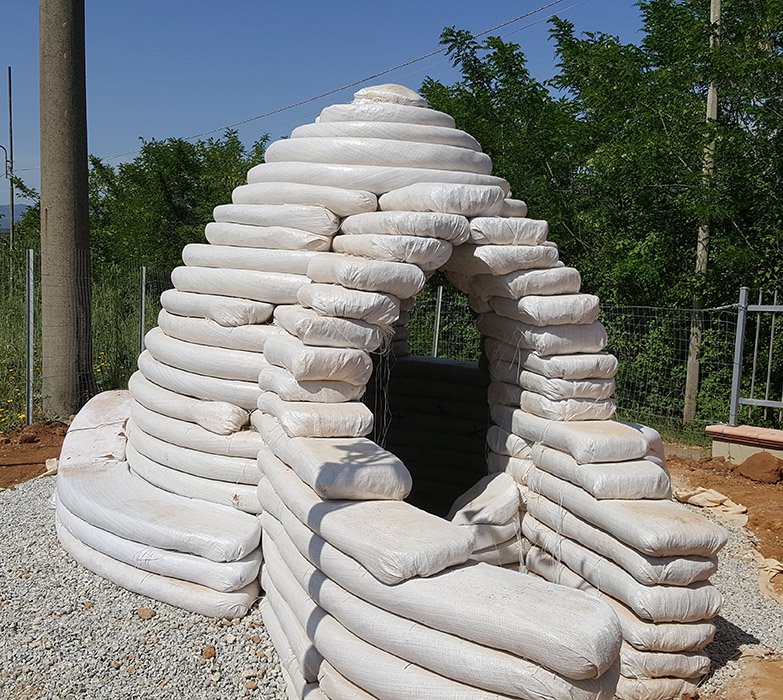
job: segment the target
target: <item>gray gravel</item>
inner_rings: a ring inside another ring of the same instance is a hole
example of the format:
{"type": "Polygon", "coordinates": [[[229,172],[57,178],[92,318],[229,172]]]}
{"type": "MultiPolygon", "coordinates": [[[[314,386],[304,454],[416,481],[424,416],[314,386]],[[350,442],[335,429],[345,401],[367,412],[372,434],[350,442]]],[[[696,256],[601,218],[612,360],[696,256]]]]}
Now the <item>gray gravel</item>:
{"type": "Polygon", "coordinates": [[[0,697],[21,700],[32,698],[78,698],[122,700],[127,698],[226,699],[246,698],[285,699],[284,686],[276,654],[265,632],[258,609],[236,623],[205,618],[123,590],[80,567],[59,547],[54,531],[53,512],[48,505],[56,482],[47,476],[0,493],[0,697]],[[144,621],[136,611],[145,607],[154,609],[156,616],[144,621]],[[214,645],[214,658],[204,659],[204,651],[214,645]]]}
{"type": "Polygon", "coordinates": [[[715,509],[687,506],[728,529],[729,538],[726,546],[719,555],[719,569],[711,580],[723,595],[724,601],[721,615],[716,621],[717,631],[715,639],[706,649],[712,661],[712,672],[701,685],[704,691],[715,692],[739,672],[741,658],[770,656],[783,654],[783,606],[762,596],[758,583],[758,567],[751,553],[756,541],[755,536],[748,530],[738,525],[736,520],[728,517],[715,509]]]}

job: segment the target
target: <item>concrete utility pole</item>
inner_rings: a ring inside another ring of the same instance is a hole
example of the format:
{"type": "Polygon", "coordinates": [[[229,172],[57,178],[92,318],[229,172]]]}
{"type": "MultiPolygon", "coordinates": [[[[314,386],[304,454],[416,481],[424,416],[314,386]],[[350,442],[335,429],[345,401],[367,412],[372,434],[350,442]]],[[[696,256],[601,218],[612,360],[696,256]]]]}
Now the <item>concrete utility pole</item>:
{"type": "MultiPolygon", "coordinates": [[[[699,387],[700,361],[701,347],[703,335],[703,320],[701,312],[703,305],[702,294],[698,291],[694,294],[693,311],[691,322],[683,418],[685,423],[692,423],[696,413],[696,404],[699,387]]],[[[697,278],[703,278],[707,272],[710,232],[710,222],[706,218],[699,227],[697,236],[696,259],[695,271],[697,278]]],[[[710,22],[712,29],[710,36],[710,50],[715,51],[719,45],[720,35],[721,0],[710,0],[710,22]]],[[[708,123],[717,121],[718,102],[717,87],[712,79],[708,86],[706,117],[708,123]]],[[[716,145],[714,138],[705,148],[703,158],[703,174],[705,181],[709,181],[714,172],[714,156],[716,145]]]]}
{"type": "Polygon", "coordinates": [[[94,382],[92,363],[86,106],[84,0],[39,0],[40,55],[41,249],[43,388],[44,409],[48,417],[64,417],[76,412],[93,392],[94,382]]]}

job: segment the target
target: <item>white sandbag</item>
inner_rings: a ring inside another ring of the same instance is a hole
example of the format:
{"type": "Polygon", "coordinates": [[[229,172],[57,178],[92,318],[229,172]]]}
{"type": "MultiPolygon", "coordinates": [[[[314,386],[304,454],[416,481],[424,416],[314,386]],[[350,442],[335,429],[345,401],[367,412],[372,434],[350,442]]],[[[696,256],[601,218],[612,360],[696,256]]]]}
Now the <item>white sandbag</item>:
{"type": "Polygon", "coordinates": [[[268,363],[287,369],[298,381],[342,381],[359,386],[364,386],[370,378],[372,371],[372,362],[368,354],[361,350],[350,348],[316,347],[306,345],[295,336],[285,335],[268,340],[264,350],[264,358],[268,363]]]}
{"type": "Polygon", "coordinates": [[[312,591],[317,603],[346,628],[367,643],[443,676],[476,687],[514,697],[539,699],[546,697],[559,700],[590,700],[611,697],[611,684],[617,681],[615,668],[598,680],[570,681],[516,656],[470,642],[387,612],[370,604],[351,594],[310,565],[294,548],[287,547],[285,558],[272,539],[265,538],[273,564],[286,590],[299,597],[302,618],[313,604],[301,598],[301,590],[312,591]]]}
{"type": "MultiPolygon", "coordinates": [[[[478,245],[509,245],[528,246],[540,244],[547,240],[548,228],[548,221],[524,218],[501,218],[502,214],[491,217],[476,217],[470,220],[471,242],[478,245]]],[[[504,205],[508,200],[504,200],[504,205]]]]}
{"type": "MultiPolygon", "coordinates": [[[[523,369],[523,366],[536,366],[534,359],[539,360],[538,365],[545,364],[540,361],[548,361],[544,369],[555,369],[553,360],[559,357],[570,357],[568,356],[553,356],[543,358],[527,351],[520,351],[520,362],[500,360],[490,360],[489,367],[493,382],[515,385],[521,389],[535,393],[554,401],[569,399],[588,399],[596,401],[606,400],[612,397],[615,387],[614,379],[569,379],[549,378],[543,375],[523,369]]],[[[569,369],[579,370],[578,366],[572,365],[569,369]]],[[[586,358],[604,356],[582,356],[586,358]]],[[[599,363],[580,363],[593,365],[599,363]]],[[[579,359],[581,356],[569,356],[579,359]]],[[[582,373],[575,370],[574,374],[582,373]]]]}
{"type": "Polygon", "coordinates": [[[529,570],[549,581],[590,593],[607,603],[614,611],[620,623],[624,640],[643,651],[662,651],[673,652],[694,651],[702,649],[712,641],[715,635],[715,624],[710,621],[703,621],[687,623],[655,623],[642,620],[633,613],[629,608],[613,598],[604,594],[545,552],[536,547],[531,547],[526,557],[526,564],[529,570]]]}
{"type": "Polygon", "coordinates": [[[645,458],[659,465],[662,469],[667,470],[665,448],[663,441],[659,432],[652,428],[641,424],[633,423],[625,423],[640,432],[644,437],[648,444],[648,452],[645,458]]]}
{"type": "Polygon", "coordinates": [[[163,292],[160,298],[162,307],[170,314],[185,317],[209,319],[223,326],[229,327],[253,324],[264,324],[271,316],[275,305],[255,301],[215,295],[193,293],[170,289],[163,292]]]}
{"type": "Polygon", "coordinates": [[[198,584],[178,579],[151,573],[116,560],[82,543],[72,535],[56,520],[57,536],[64,549],[82,565],[102,577],[128,590],[207,617],[231,619],[244,616],[257,598],[259,590],[258,581],[254,581],[234,592],[220,592],[198,584]]]}
{"type": "MultiPolygon", "coordinates": [[[[473,537],[474,543],[474,552],[491,548],[506,542],[512,539],[516,539],[520,530],[520,520],[517,512],[517,515],[506,523],[497,525],[493,524],[478,524],[474,525],[460,524],[460,527],[468,528],[473,537]]],[[[515,482],[514,487],[519,500],[519,491],[515,482]]]]}
{"type": "Polygon", "coordinates": [[[384,235],[433,238],[449,242],[457,246],[470,239],[469,221],[462,215],[437,212],[389,211],[379,211],[345,218],[342,222],[340,232],[346,235],[384,235]]]}
{"type": "Polygon", "coordinates": [[[179,291],[213,294],[219,292],[226,296],[264,302],[272,304],[295,303],[299,289],[311,282],[306,276],[282,273],[262,272],[246,270],[221,269],[198,267],[178,267],[173,270],[171,276],[172,282],[179,291]]]}
{"type": "Polygon", "coordinates": [[[522,533],[534,545],[549,553],[600,590],[624,603],[639,617],[656,622],[693,622],[714,617],[719,613],[722,602],[721,594],[708,582],[703,581],[684,586],[646,586],[639,583],[620,567],[576,542],[560,535],[536,520],[528,512],[522,520],[522,533]]]}
{"type": "Polygon", "coordinates": [[[300,401],[326,403],[340,403],[360,399],[364,392],[364,386],[359,386],[340,381],[316,381],[298,380],[288,370],[267,363],[260,372],[258,384],[260,389],[273,392],[285,401],[300,401]]]}
{"type": "Polygon", "coordinates": [[[243,484],[233,484],[196,476],[173,469],[153,461],[138,452],[129,444],[127,448],[127,461],[132,471],[146,481],[165,491],[182,496],[218,504],[249,513],[258,514],[261,510],[256,493],[256,487],[243,484]]]}
{"type": "Polygon", "coordinates": [[[345,137],[383,139],[455,146],[481,152],[481,146],[475,138],[463,131],[457,129],[431,125],[385,122],[353,121],[351,122],[318,122],[297,127],[291,132],[291,138],[326,138],[345,137]]]}
{"type": "Polygon", "coordinates": [[[279,182],[281,183],[258,183],[250,185],[241,185],[232,190],[232,203],[237,204],[289,205],[305,205],[322,207],[341,217],[364,212],[375,211],[377,207],[377,199],[373,193],[341,188],[279,182]]]}
{"type": "Polygon", "coordinates": [[[530,459],[532,454],[531,446],[523,439],[495,425],[491,425],[487,432],[487,444],[490,450],[495,453],[521,459],[530,459]]]}
{"type": "Polygon", "coordinates": [[[496,314],[536,326],[566,325],[575,324],[589,324],[597,320],[599,312],[599,298],[589,294],[568,294],[551,296],[528,296],[515,300],[504,298],[491,298],[490,303],[496,314]]]}
{"type": "Polygon", "coordinates": [[[370,352],[376,351],[391,333],[390,328],[367,323],[359,320],[324,316],[298,305],[281,305],[276,308],[274,316],[276,322],[290,334],[297,337],[306,345],[311,346],[352,348],[370,352]]]}
{"type": "Polygon", "coordinates": [[[56,498],[56,517],[68,532],[85,545],[107,556],[141,570],[199,584],[221,592],[235,591],[252,583],[257,579],[262,558],[259,547],[242,559],[232,562],[214,562],[199,556],[158,548],[124,539],[110,532],[94,526],[70,512],[56,498]]]}
{"type": "Polygon", "coordinates": [[[261,448],[258,459],[259,469],[268,480],[277,495],[297,519],[338,549],[357,561],[381,582],[392,585],[417,576],[426,577],[467,560],[473,549],[473,539],[469,531],[399,500],[323,500],[288,467],[267,448],[261,448]]]}
{"type": "MultiPolygon", "coordinates": [[[[273,643],[276,649],[281,648],[278,652],[281,663],[292,677],[299,674],[306,684],[317,681],[323,657],[313,644],[308,634],[308,630],[302,625],[289,604],[279,591],[274,570],[265,562],[261,578],[262,585],[269,608],[263,611],[265,627],[270,623],[269,629],[274,631],[273,643]]],[[[312,610],[314,617],[321,611],[316,612],[314,603],[312,610]]]]}
{"type": "Polygon", "coordinates": [[[281,333],[280,329],[270,324],[225,326],[205,318],[192,318],[173,315],[162,309],[158,316],[158,326],[167,336],[192,343],[227,349],[241,350],[256,353],[262,352],[267,339],[281,333]]]}
{"type": "Polygon", "coordinates": [[[605,531],[639,552],[655,557],[678,556],[714,556],[725,544],[727,536],[725,530],[678,503],[667,500],[597,500],[581,488],[536,468],[530,472],[529,487],[555,503],[561,503],[573,514],[605,531]]]}
{"type": "Polygon", "coordinates": [[[143,375],[154,383],[177,393],[205,400],[226,402],[247,410],[255,410],[259,391],[257,384],[253,382],[246,382],[209,377],[171,367],[153,358],[149,352],[145,350],[140,355],[137,361],[138,366],[143,375]]]}
{"type": "Polygon", "coordinates": [[[204,345],[183,341],[166,335],[160,327],[155,327],[149,331],[145,337],[145,346],[150,355],[160,362],[173,367],[198,374],[218,378],[251,382],[257,378],[261,368],[260,362],[263,356],[261,352],[251,352],[204,345]]]}
{"type": "Polygon", "coordinates": [[[130,407],[130,415],[138,426],[145,432],[162,440],[179,446],[214,454],[250,458],[255,458],[258,449],[263,443],[256,430],[243,430],[227,436],[217,435],[196,425],[168,417],[151,411],[134,401],[130,407]]]}
{"type": "Polygon", "coordinates": [[[606,558],[616,563],[643,585],[650,586],[662,585],[675,586],[687,586],[694,582],[707,580],[717,569],[717,559],[713,557],[682,556],[678,557],[652,557],[642,554],[622,543],[611,535],[578,518],[562,507],[535,493],[529,493],[527,507],[530,514],[538,521],[561,535],[577,542],[606,558]]]}
{"type": "Polygon", "coordinates": [[[330,579],[357,597],[389,612],[438,630],[496,649],[512,653],[570,678],[598,678],[614,664],[619,652],[620,631],[615,617],[610,608],[577,591],[556,587],[492,566],[474,562],[451,568],[434,577],[409,579],[395,586],[387,586],[368,575],[365,569],[302,525],[270,494],[262,503],[265,510],[261,517],[265,535],[272,539],[288,562],[293,547],[330,579]],[[553,609],[559,610],[556,618],[547,612],[553,609]]]}
{"type": "Polygon", "coordinates": [[[317,283],[338,284],[346,288],[363,291],[388,293],[401,299],[413,297],[420,291],[426,280],[423,273],[417,266],[404,263],[376,261],[353,256],[330,253],[323,253],[313,259],[308,268],[308,278],[317,283]]]}
{"type": "Polygon", "coordinates": [[[561,421],[608,420],[615,414],[615,404],[611,401],[601,401],[593,399],[570,399],[554,401],[534,392],[526,391],[520,386],[504,382],[493,381],[488,388],[488,402],[492,405],[498,404],[521,409],[533,415],[550,420],[561,421]]]}
{"type": "Polygon", "coordinates": [[[581,487],[596,499],[668,499],[671,495],[671,487],[668,475],[657,465],[645,459],[620,462],[581,464],[565,453],[539,444],[534,447],[532,458],[538,468],[581,487]]]}
{"type": "Polygon", "coordinates": [[[249,422],[249,415],[247,411],[229,403],[199,400],[170,391],[151,382],[138,370],[130,378],[128,386],[135,400],[151,410],[178,419],[193,422],[210,431],[222,435],[227,435],[239,430],[249,422]]]}
{"type": "Polygon", "coordinates": [[[508,197],[503,201],[503,205],[497,215],[503,217],[526,217],[528,212],[527,204],[524,201],[508,197]]]}
{"type": "Polygon", "coordinates": [[[230,204],[225,204],[216,206],[213,212],[215,222],[240,224],[255,226],[280,226],[293,228],[325,236],[333,235],[339,229],[340,217],[322,206],[294,205],[231,204],[230,204]]]}
{"type": "Polygon", "coordinates": [[[489,175],[492,170],[492,163],[489,156],[479,151],[448,145],[363,137],[300,137],[293,139],[281,139],[269,145],[265,151],[265,163],[285,162],[334,163],[353,165],[419,168],[465,172],[489,175]]]}
{"type": "Polygon", "coordinates": [[[477,321],[477,327],[482,334],[509,344],[515,345],[521,349],[531,350],[541,356],[558,355],[567,355],[579,353],[599,353],[604,349],[607,343],[606,331],[600,322],[596,321],[587,325],[565,325],[542,328],[501,317],[494,313],[485,313],[480,315],[477,321]]]}
{"type": "Polygon", "coordinates": [[[621,650],[621,674],[627,678],[645,679],[669,677],[691,679],[696,679],[708,674],[710,666],[710,658],[705,652],[685,653],[645,652],[634,649],[631,645],[624,643],[621,650]]]}
{"type": "Polygon", "coordinates": [[[346,679],[333,668],[328,662],[324,661],[321,668],[321,672],[319,676],[319,685],[329,700],[376,700],[373,696],[358,687],[346,679]]]}
{"type": "Polygon", "coordinates": [[[337,252],[381,261],[409,263],[418,266],[425,272],[440,268],[449,258],[453,249],[449,242],[435,238],[425,237],[373,234],[363,235],[338,235],[333,240],[333,250],[337,252]]]}
{"type": "Polygon", "coordinates": [[[496,405],[490,407],[492,418],[497,425],[524,438],[530,442],[540,442],[550,447],[569,453],[578,463],[609,462],[618,462],[642,458],[647,453],[647,444],[643,437],[636,431],[620,423],[612,421],[576,421],[572,422],[550,421],[534,416],[519,409],[496,405]]]}
{"type": "Polygon", "coordinates": [[[323,109],[318,118],[319,122],[349,122],[364,121],[430,125],[451,128],[455,128],[455,120],[449,115],[420,105],[400,104],[391,103],[386,100],[382,101],[368,100],[364,99],[348,104],[339,104],[331,105],[323,109]]]}
{"type": "Polygon", "coordinates": [[[476,561],[483,562],[495,566],[502,566],[514,563],[520,564],[524,559],[525,548],[523,546],[523,540],[518,537],[514,537],[513,539],[481,549],[474,550],[470,558],[476,561]]]}
{"type": "Polygon", "coordinates": [[[329,251],[331,244],[331,234],[323,235],[286,226],[259,226],[221,222],[209,222],[205,228],[205,238],[213,245],[235,246],[245,248],[251,248],[296,251],[329,251]]]}
{"type": "MultiPolygon", "coordinates": [[[[552,268],[558,262],[558,251],[556,247],[540,245],[521,246],[481,245],[465,244],[455,249],[444,268],[447,272],[460,274],[469,277],[481,275],[504,275],[515,271],[552,268]]],[[[479,296],[483,296],[481,288],[476,286],[475,293],[479,296]]]]}
{"type": "Polygon", "coordinates": [[[581,284],[581,278],[579,273],[576,269],[568,267],[552,267],[548,269],[523,269],[503,274],[491,271],[487,274],[478,275],[473,282],[472,288],[475,294],[485,297],[495,297],[517,299],[530,295],[550,295],[575,294],[579,292],[581,284]]]}
{"type": "Polygon", "coordinates": [[[487,456],[487,470],[489,474],[494,474],[503,473],[508,475],[513,478],[516,483],[527,484],[529,472],[535,464],[529,459],[510,457],[506,455],[494,453],[490,451],[487,456]]]}
{"type": "Polygon", "coordinates": [[[308,263],[317,252],[298,250],[294,251],[286,250],[275,250],[252,248],[239,248],[235,246],[215,245],[192,243],[186,245],[182,251],[182,258],[185,265],[190,266],[213,268],[224,268],[295,274],[306,274],[308,263]]]}
{"type": "Polygon", "coordinates": [[[253,423],[270,449],[322,498],[327,499],[369,500],[376,499],[402,500],[409,494],[412,484],[412,479],[406,467],[397,457],[366,438],[317,438],[289,437],[278,422],[270,416],[257,412],[253,414],[253,423]]]}
{"type": "Polygon", "coordinates": [[[476,186],[489,186],[498,188],[504,193],[508,191],[509,185],[504,179],[490,175],[451,170],[373,165],[357,165],[297,162],[261,163],[250,169],[247,176],[249,183],[264,182],[289,182],[340,187],[369,191],[377,195],[409,186],[418,183],[449,183],[476,186]]]}
{"type": "Polygon", "coordinates": [[[518,514],[519,508],[519,496],[516,484],[510,476],[502,474],[485,476],[468,490],[455,500],[446,518],[459,525],[486,524],[505,524],[518,514]]]}
{"type": "Polygon", "coordinates": [[[321,315],[332,317],[341,317],[355,319],[383,326],[392,324],[398,318],[400,309],[399,300],[390,295],[372,292],[363,292],[344,288],[339,285],[311,284],[300,288],[297,298],[301,305],[311,308],[321,315]]]}
{"type": "Polygon", "coordinates": [[[673,678],[641,679],[630,679],[620,676],[617,685],[616,692],[618,700],[671,700],[671,698],[682,698],[687,692],[692,695],[698,691],[697,684],[685,679],[673,678]]]}
{"type": "Polygon", "coordinates": [[[127,427],[128,441],[137,451],[154,461],[182,472],[209,479],[241,484],[258,485],[259,475],[255,460],[203,452],[179,446],[152,436],[140,429],[133,420],[129,418],[127,427]]]}
{"type": "Polygon", "coordinates": [[[364,404],[357,402],[336,403],[294,402],[284,401],[271,392],[262,391],[258,400],[258,408],[276,418],[290,437],[363,437],[372,431],[373,423],[373,414],[364,404]]]}
{"type": "Polygon", "coordinates": [[[415,184],[388,191],[379,198],[379,209],[386,211],[410,211],[450,213],[471,217],[492,215],[499,211],[504,195],[503,189],[487,184],[466,185],[452,184],[435,180],[428,182],[423,180],[415,184]]]}

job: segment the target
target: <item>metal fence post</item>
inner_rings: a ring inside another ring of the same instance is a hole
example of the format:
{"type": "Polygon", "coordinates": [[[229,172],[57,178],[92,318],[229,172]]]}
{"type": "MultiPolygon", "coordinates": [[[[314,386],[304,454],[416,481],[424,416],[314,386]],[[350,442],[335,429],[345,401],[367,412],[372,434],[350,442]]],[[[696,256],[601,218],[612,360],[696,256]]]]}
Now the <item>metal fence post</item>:
{"type": "Polygon", "coordinates": [[[741,389],[742,367],[745,330],[748,302],[749,288],[745,287],[741,287],[739,297],[733,368],[731,393],[729,415],[729,425],[736,426],[738,422],[738,411],[741,389]]]}
{"type": "Polygon", "coordinates": [[[35,331],[34,318],[34,253],[33,249],[27,249],[26,282],[26,298],[27,342],[26,365],[26,424],[31,425],[33,418],[33,395],[34,373],[34,335],[35,331]]]}
{"type": "Polygon", "coordinates": [[[144,341],[146,325],[146,266],[141,266],[140,273],[140,310],[139,333],[139,354],[145,351],[145,343],[144,341]]]}
{"type": "Polygon", "coordinates": [[[434,357],[438,357],[438,349],[440,330],[442,303],[443,288],[440,284],[437,288],[435,318],[433,331],[432,356],[434,357]]]}

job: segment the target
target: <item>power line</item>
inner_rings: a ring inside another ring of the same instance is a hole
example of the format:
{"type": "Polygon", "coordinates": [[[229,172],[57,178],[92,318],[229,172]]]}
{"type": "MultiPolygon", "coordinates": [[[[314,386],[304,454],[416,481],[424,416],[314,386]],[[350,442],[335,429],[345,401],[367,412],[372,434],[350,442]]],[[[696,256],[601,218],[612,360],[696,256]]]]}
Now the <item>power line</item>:
{"type": "MultiPolygon", "coordinates": [[[[330,96],[407,67],[446,52],[447,48],[441,48],[423,55],[367,76],[361,79],[273,110],[220,127],[212,129],[187,137],[183,137],[183,140],[188,141],[219,133],[302,106],[330,96]]],[[[550,2],[475,34],[474,37],[478,38],[522,20],[563,2],[565,0],[551,0],[550,2]]],[[[140,153],[138,149],[107,157],[103,160],[112,160],[140,153]]]]}

